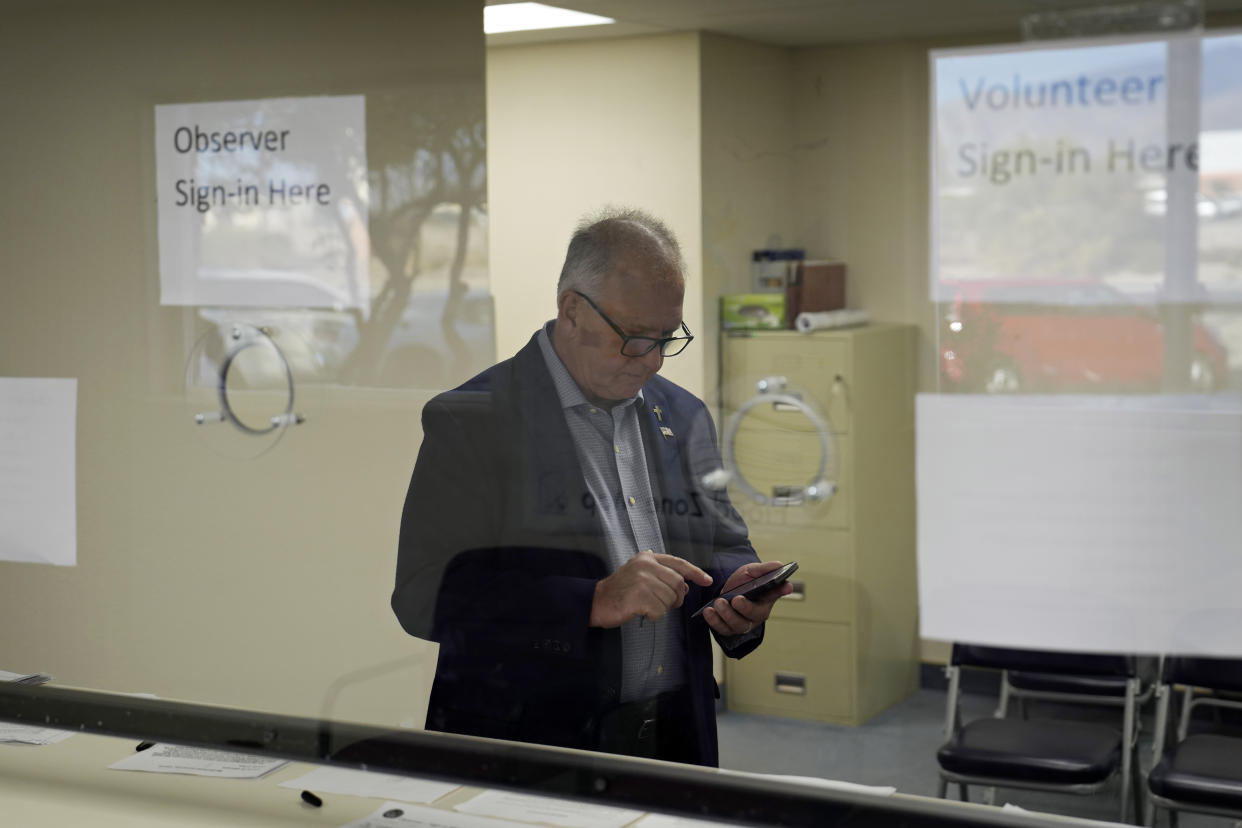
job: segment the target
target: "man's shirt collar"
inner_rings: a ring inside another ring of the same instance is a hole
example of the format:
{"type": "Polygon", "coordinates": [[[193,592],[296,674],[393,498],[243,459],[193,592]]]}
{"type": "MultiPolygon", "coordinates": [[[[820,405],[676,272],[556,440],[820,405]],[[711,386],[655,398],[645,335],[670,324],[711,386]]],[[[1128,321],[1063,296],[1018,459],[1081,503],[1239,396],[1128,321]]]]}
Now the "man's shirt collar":
{"type": "MultiPolygon", "coordinates": [[[[556,352],[551,337],[555,324],[555,320],[549,320],[538,333],[536,338],[548,369],[551,375],[563,410],[584,405],[593,405],[586,397],[556,352]]],[[[626,407],[644,398],[641,389],[636,395],[617,404],[620,407],[626,407]]]]}

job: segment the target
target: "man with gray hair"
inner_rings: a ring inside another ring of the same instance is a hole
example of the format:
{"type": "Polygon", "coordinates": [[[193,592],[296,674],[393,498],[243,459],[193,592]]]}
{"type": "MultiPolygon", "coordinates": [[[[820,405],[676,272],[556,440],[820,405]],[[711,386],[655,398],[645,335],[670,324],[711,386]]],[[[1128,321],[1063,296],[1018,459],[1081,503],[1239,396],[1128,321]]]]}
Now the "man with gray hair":
{"type": "Polygon", "coordinates": [[[716,595],[781,566],[779,561],[760,562],[747,538],[745,526],[722,492],[702,488],[702,476],[720,465],[713,422],[702,400],[657,375],[665,359],[681,353],[694,338],[683,319],[684,264],[676,239],[662,222],[636,209],[608,210],[580,224],[570,243],[557,287],[557,313],[518,354],[428,403],[423,413],[424,440],[413,473],[402,519],[393,608],[406,631],[441,644],[426,725],[432,729],[712,765],[718,761],[710,638],[713,634],[728,657],[742,657],[759,645],[773,602],[792,589],[787,584],[758,600],[716,598],[700,615],[693,612],[716,595]]]}

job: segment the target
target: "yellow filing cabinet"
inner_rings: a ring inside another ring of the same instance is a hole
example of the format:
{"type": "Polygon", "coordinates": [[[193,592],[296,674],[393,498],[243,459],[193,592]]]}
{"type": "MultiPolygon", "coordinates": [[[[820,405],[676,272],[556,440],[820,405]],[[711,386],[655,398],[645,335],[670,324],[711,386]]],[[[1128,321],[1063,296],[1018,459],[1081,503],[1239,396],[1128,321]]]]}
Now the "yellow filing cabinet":
{"type": "Polygon", "coordinates": [[[799,561],[794,593],[778,602],[767,625],[763,644],[743,660],[726,659],[726,698],[730,710],[858,725],[913,692],[918,687],[918,656],[914,481],[915,330],[912,326],[877,324],[803,334],[792,331],[729,332],[722,340],[722,433],[738,410],[756,397],[760,379],[783,377],[786,391],[819,413],[831,431],[826,469],[837,490],[827,501],[801,500],[800,491],[815,480],[821,461],[821,445],[814,426],[797,405],[779,402],[754,405],[737,421],[731,448],[741,475],[769,501],[760,504],[729,489],[762,560],[799,561]]]}

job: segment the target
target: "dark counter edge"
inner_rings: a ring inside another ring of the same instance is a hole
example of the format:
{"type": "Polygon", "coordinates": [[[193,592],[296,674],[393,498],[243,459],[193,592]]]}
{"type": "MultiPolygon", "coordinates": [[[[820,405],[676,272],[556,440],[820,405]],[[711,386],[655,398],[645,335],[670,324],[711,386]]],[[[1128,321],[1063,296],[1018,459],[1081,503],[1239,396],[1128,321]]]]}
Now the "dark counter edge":
{"type": "Polygon", "coordinates": [[[0,683],[0,720],[102,735],[244,752],[285,759],[447,781],[452,783],[571,798],[619,807],[750,824],[796,826],[851,826],[1052,825],[1036,817],[921,798],[891,797],[817,788],[784,780],[742,777],[697,767],[434,732],[406,730],[68,688],[0,683]]]}

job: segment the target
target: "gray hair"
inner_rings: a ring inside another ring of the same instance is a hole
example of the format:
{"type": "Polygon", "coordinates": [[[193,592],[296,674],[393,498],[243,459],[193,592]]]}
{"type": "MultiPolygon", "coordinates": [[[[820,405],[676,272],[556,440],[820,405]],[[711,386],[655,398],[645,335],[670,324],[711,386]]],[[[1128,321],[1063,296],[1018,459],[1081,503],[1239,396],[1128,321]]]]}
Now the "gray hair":
{"type": "Polygon", "coordinates": [[[672,266],[678,280],[684,283],[685,264],[676,237],[662,221],[637,208],[606,207],[598,213],[588,216],[580,222],[571,238],[557,285],[557,299],[568,290],[577,290],[589,296],[598,297],[618,255],[632,256],[653,272],[672,266]]]}

